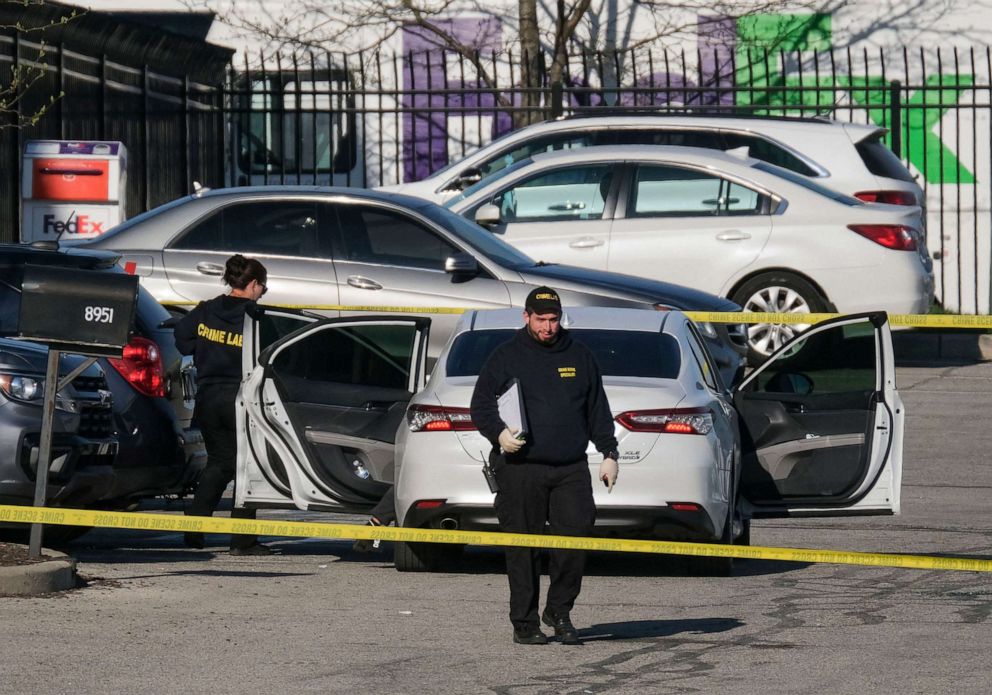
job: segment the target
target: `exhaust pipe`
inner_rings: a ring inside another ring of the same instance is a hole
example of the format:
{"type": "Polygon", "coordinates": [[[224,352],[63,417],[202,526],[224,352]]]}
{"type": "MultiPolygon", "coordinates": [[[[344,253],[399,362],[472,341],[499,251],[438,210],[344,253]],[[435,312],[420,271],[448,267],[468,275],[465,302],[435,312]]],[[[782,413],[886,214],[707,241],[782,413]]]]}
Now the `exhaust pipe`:
{"type": "Polygon", "coordinates": [[[447,517],[440,520],[440,528],[446,530],[454,530],[458,529],[459,524],[456,518],[447,517]]]}

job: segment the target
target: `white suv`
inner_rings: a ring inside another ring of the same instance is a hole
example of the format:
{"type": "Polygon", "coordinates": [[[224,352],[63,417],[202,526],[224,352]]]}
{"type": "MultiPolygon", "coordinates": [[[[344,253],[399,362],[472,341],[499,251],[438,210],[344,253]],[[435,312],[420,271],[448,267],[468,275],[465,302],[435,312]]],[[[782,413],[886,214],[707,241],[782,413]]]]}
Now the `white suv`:
{"type": "Polygon", "coordinates": [[[442,203],[476,182],[520,160],[542,152],[600,145],[645,144],[686,146],[725,150],[748,147],[750,156],[815,179],[825,186],[868,202],[924,206],[924,194],[912,175],[882,141],[887,129],[878,126],[857,124],[818,118],[640,115],[611,115],[566,118],[533,125],[510,133],[423,180],[384,188],[442,203]]]}

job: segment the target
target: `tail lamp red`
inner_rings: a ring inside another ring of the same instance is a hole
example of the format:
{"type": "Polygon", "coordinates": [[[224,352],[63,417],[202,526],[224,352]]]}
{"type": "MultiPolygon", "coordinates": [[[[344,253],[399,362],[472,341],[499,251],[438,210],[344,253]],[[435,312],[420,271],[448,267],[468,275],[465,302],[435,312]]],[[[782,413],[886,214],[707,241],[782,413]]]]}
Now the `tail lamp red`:
{"type": "Polygon", "coordinates": [[[633,432],[651,432],[673,434],[703,435],[709,433],[713,426],[713,416],[709,408],[677,408],[675,409],[661,409],[630,411],[623,412],[615,418],[618,423],[626,429],[633,432]]]}
{"type": "Polygon", "coordinates": [[[414,404],[407,409],[407,419],[410,432],[459,431],[469,431],[477,429],[473,423],[468,408],[414,404]]]}
{"type": "Polygon", "coordinates": [[[886,248],[903,251],[913,251],[918,250],[913,228],[902,225],[878,224],[851,224],[848,228],[866,238],[886,248]]]}
{"type": "Polygon", "coordinates": [[[142,394],[155,397],[162,397],[166,396],[164,369],[160,349],[154,341],[141,337],[132,337],[129,342],[124,348],[122,358],[110,358],[109,362],[123,378],[142,394]]]}

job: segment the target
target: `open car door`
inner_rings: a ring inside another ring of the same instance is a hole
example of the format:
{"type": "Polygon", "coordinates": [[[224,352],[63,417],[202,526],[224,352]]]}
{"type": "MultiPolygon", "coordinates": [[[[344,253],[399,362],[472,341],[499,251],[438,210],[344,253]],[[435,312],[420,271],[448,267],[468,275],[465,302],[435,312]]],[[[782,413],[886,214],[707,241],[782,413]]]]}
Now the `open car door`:
{"type": "Polygon", "coordinates": [[[243,352],[246,371],[239,400],[238,417],[239,437],[236,506],[253,508],[294,507],[304,510],[368,511],[392,484],[394,435],[404,416],[409,398],[425,384],[429,318],[376,316],[318,320],[304,314],[294,315],[302,327],[282,335],[261,350],[266,338],[276,337],[291,327],[292,312],[266,310],[259,316],[247,319],[243,352]]]}
{"type": "Polygon", "coordinates": [[[800,515],[890,514],[899,512],[904,418],[904,407],[895,386],[895,373],[890,330],[885,312],[840,317],[817,325],[786,344],[742,382],[733,397],[739,414],[742,443],[741,501],[745,516],[776,517],[800,515]]]}

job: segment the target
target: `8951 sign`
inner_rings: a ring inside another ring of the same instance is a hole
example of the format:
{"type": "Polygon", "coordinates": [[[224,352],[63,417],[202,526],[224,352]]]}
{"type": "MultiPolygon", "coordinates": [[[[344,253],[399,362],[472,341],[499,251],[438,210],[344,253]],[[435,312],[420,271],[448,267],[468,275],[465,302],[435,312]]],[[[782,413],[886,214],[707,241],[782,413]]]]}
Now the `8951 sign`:
{"type": "Polygon", "coordinates": [[[84,320],[88,322],[99,323],[112,323],[114,315],[114,308],[110,307],[90,306],[86,306],[84,310],[84,320]]]}

